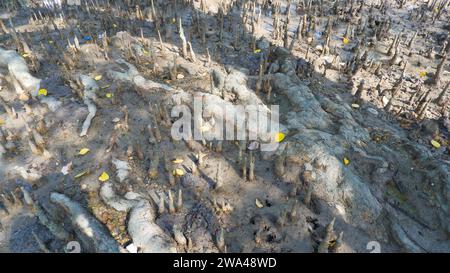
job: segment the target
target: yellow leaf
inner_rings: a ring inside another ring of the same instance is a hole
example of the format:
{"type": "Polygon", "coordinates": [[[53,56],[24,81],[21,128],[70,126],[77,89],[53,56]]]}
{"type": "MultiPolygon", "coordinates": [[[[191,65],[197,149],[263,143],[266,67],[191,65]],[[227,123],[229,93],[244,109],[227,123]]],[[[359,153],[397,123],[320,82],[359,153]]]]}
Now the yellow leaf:
{"type": "Polygon", "coordinates": [[[281,132],[278,132],[275,136],[275,141],[278,143],[284,140],[285,138],[285,134],[281,132]]]}
{"type": "Polygon", "coordinates": [[[111,85],[109,83],[108,85],[101,87],[101,89],[105,89],[110,87],[111,85]]]}
{"type": "Polygon", "coordinates": [[[181,164],[183,161],[183,159],[178,158],[174,158],[176,159],[172,160],[172,163],[179,164],[181,164]]]}
{"type": "Polygon", "coordinates": [[[2,119],[0,119],[0,126],[5,124],[5,121],[2,119]]]}
{"type": "Polygon", "coordinates": [[[264,206],[256,197],[255,202],[256,206],[259,208],[263,208],[264,206]]]}
{"type": "Polygon", "coordinates": [[[431,142],[432,146],[438,149],[442,146],[441,145],[438,141],[434,140],[431,140],[431,142]]]}
{"type": "Polygon", "coordinates": [[[101,80],[102,79],[102,75],[97,75],[97,77],[96,75],[94,79],[97,81],[101,80]]]}
{"type": "Polygon", "coordinates": [[[150,52],[144,49],[143,48],[143,52],[145,55],[149,55],[150,53],[150,52]]]}
{"type": "Polygon", "coordinates": [[[53,44],[53,41],[51,40],[47,41],[50,43],[48,44],[53,44]]]}
{"type": "Polygon", "coordinates": [[[106,97],[109,98],[113,97],[112,96],[112,94],[113,93],[110,92],[106,93],[106,97]]]}
{"type": "Polygon", "coordinates": [[[30,54],[24,53],[22,56],[22,57],[27,58],[29,55],[30,54]]]}
{"type": "Polygon", "coordinates": [[[256,54],[261,52],[261,49],[255,49],[254,52],[256,54]]]}
{"type": "Polygon", "coordinates": [[[343,38],[343,43],[346,44],[347,44],[351,41],[346,37],[343,38]]]}
{"type": "Polygon", "coordinates": [[[176,168],[178,169],[173,170],[173,175],[176,176],[182,176],[184,175],[184,171],[182,169],[176,168]]]}
{"type": "Polygon", "coordinates": [[[173,18],[172,21],[173,24],[177,23],[176,22],[176,18],[173,18]]]}
{"type": "Polygon", "coordinates": [[[343,160],[344,165],[349,165],[350,164],[350,160],[348,158],[344,157],[343,160]]]}
{"type": "Polygon", "coordinates": [[[115,24],[112,25],[114,26],[112,27],[117,28],[117,25],[115,24]]]}
{"type": "Polygon", "coordinates": [[[74,178],[79,178],[86,174],[88,172],[84,171],[74,176],[74,178]]]}
{"type": "Polygon", "coordinates": [[[98,179],[99,181],[104,182],[108,180],[109,180],[109,175],[105,172],[103,172],[99,177],[98,179]]]}
{"type": "Polygon", "coordinates": [[[38,94],[39,95],[47,96],[47,90],[42,88],[43,89],[39,89],[38,94]]]}
{"type": "Polygon", "coordinates": [[[357,104],[352,104],[350,105],[354,108],[358,108],[361,107],[357,104]]]}
{"type": "Polygon", "coordinates": [[[83,155],[87,154],[90,150],[87,148],[83,148],[79,151],[79,155],[83,155]]]}
{"type": "Polygon", "coordinates": [[[427,72],[425,71],[420,71],[419,74],[420,77],[425,77],[427,74],[427,72]]]}

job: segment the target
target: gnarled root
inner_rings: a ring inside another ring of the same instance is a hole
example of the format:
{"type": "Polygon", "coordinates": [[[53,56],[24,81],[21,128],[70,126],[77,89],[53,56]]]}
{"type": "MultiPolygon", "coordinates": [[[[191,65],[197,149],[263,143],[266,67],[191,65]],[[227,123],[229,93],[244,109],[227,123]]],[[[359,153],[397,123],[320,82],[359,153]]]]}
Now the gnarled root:
{"type": "Polygon", "coordinates": [[[31,75],[29,71],[28,67],[24,59],[17,54],[14,50],[5,50],[0,48],[0,66],[7,67],[15,87],[16,91],[19,95],[29,95],[26,93],[30,93],[33,97],[37,96],[40,85],[41,80],[31,75]]]}
{"type": "Polygon", "coordinates": [[[59,225],[49,218],[47,215],[38,203],[33,200],[30,194],[24,187],[19,187],[22,192],[25,203],[33,209],[40,223],[49,229],[50,232],[56,237],[61,240],[68,240],[70,236],[68,232],[65,230],[59,225]]]}
{"type": "Polygon", "coordinates": [[[111,182],[106,182],[108,183],[104,183],[100,190],[100,196],[105,203],[116,210],[121,211],[126,211],[130,210],[133,206],[137,204],[137,200],[131,200],[124,198],[122,198],[116,194],[113,188],[113,186],[111,182]]]}
{"type": "Polygon", "coordinates": [[[155,214],[153,208],[149,202],[142,199],[130,212],[128,227],[128,231],[135,245],[141,249],[141,252],[150,253],[176,253],[176,248],[173,241],[155,222],[155,214]]]}
{"type": "Polygon", "coordinates": [[[73,201],[63,194],[53,192],[50,196],[51,201],[64,209],[70,218],[74,229],[81,244],[87,251],[98,252],[120,252],[122,249],[120,245],[112,238],[106,229],[97,219],[92,216],[79,204],[73,201]]]}
{"type": "Polygon", "coordinates": [[[135,66],[127,62],[122,59],[119,59],[115,61],[120,64],[125,64],[128,68],[128,72],[118,72],[112,70],[108,71],[108,75],[113,79],[121,81],[130,81],[139,88],[146,90],[153,89],[163,89],[167,91],[174,91],[175,89],[165,84],[158,83],[150,80],[146,79],[142,76],[140,74],[135,66]]]}
{"type": "Polygon", "coordinates": [[[88,114],[84,122],[83,121],[82,129],[80,135],[80,137],[86,136],[92,120],[95,116],[97,109],[97,108],[93,101],[96,97],[95,92],[99,88],[95,80],[87,76],[81,74],[80,79],[85,88],[83,98],[85,106],[86,105],[87,105],[89,113],[88,114]]]}
{"type": "Polygon", "coordinates": [[[116,169],[116,176],[119,181],[119,182],[123,182],[127,180],[128,178],[129,172],[131,169],[128,163],[128,162],[121,160],[117,159],[113,159],[112,162],[114,165],[116,169]]]}
{"type": "MultiPolygon", "coordinates": [[[[129,191],[124,197],[117,195],[113,187],[112,181],[103,184],[100,190],[100,196],[105,203],[111,207],[119,211],[126,211],[130,210],[128,226],[128,232],[132,239],[135,246],[141,249],[141,252],[149,252],[153,253],[168,252],[176,252],[175,244],[169,235],[166,234],[155,222],[155,213],[150,203],[146,200],[141,199],[139,195],[129,191]]],[[[118,159],[114,159],[113,162],[117,170],[116,175],[118,180],[122,182],[127,180],[129,172],[131,169],[127,162],[118,159]]]]}

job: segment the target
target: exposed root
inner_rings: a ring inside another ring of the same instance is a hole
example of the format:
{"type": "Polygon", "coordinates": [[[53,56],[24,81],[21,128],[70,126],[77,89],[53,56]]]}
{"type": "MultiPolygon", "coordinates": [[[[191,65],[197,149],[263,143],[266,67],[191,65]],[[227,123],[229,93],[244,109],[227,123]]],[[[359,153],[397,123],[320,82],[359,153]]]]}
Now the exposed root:
{"type": "Polygon", "coordinates": [[[14,84],[17,94],[22,95],[26,95],[30,94],[34,97],[38,96],[38,92],[40,87],[41,80],[31,75],[24,59],[17,54],[15,50],[5,50],[0,48],[0,66],[7,67],[14,84]]]}
{"type": "Polygon", "coordinates": [[[85,105],[87,105],[89,113],[88,114],[84,122],[83,121],[82,129],[80,135],[80,137],[86,136],[88,131],[91,124],[92,119],[94,118],[97,110],[97,108],[93,101],[96,97],[95,93],[99,88],[95,80],[90,77],[81,74],[80,78],[82,85],[83,83],[84,88],[83,101],[85,105]]]}
{"type": "Polygon", "coordinates": [[[129,173],[129,172],[131,169],[129,165],[126,161],[124,161],[117,159],[113,159],[112,162],[114,165],[116,169],[116,177],[118,178],[119,182],[123,182],[127,180],[129,173]]]}
{"type": "Polygon", "coordinates": [[[78,239],[80,240],[82,245],[87,251],[98,252],[120,252],[122,249],[120,245],[111,237],[106,229],[96,218],[92,216],[79,204],[73,201],[63,194],[53,192],[50,196],[50,200],[65,210],[72,223],[78,239]]]}
{"type": "Polygon", "coordinates": [[[122,59],[119,59],[115,61],[120,64],[125,64],[128,68],[128,72],[119,72],[111,70],[108,71],[108,74],[112,79],[122,81],[128,81],[132,83],[138,87],[144,90],[158,89],[162,89],[168,91],[174,91],[175,89],[165,84],[158,83],[144,78],[139,72],[135,66],[129,63],[122,59]]]}
{"type": "Polygon", "coordinates": [[[153,208],[148,201],[141,200],[138,205],[133,208],[130,213],[128,227],[128,231],[133,240],[133,242],[143,253],[176,253],[176,248],[173,241],[155,222],[155,213],[153,208]]]}
{"type": "Polygon", "coordinates": [[[119,211],[127,211],[131,209],[137,202],[134,200],[127,200],[129,199],[119,197],[115,192],[113,188],[113,186],[111,182],[108,182],[104,183],[100,190],[100,196],[105,203],[111,207],[119,211]]]}
{"type": "Polygon", "coordinates": [[[52,234],[57,238],[61,240],[68,240],[70,237],[69,233],[66,230],[49,218],[45,212],[39,204],[33,200],[29,192],[22,187],[19,188],[22,192],[25,203],[26,204],[31,207],[34,212],[38,218],[39,222],[43,225],[47,227],[52,234]]]}

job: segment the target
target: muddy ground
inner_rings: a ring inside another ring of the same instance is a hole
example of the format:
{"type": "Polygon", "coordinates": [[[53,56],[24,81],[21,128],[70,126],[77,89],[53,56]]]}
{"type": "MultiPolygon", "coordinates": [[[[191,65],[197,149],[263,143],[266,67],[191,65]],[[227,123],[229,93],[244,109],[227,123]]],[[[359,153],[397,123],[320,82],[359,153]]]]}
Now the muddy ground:
{"type": "Polygon", "coordinates": [[[450,78],[448,61],[449,1],[208,1],[152,1],[111,1],[64,1],[63,6],[22,5],[25,1],[7,1],[0,6],[0,49],[26,62],[30,74],[41,82],[31,88],[26,87],[27,76],[15,72],[10,62],[0,60],[0,176],[0,252],[71,252],[70,242],[79,242],[82,252],[369,252],[373,251],[390,252],[450,252],[449,104],[448,83],[450,78]],[[203,97],[203,123],[208,125],[225,118],[213,110],[218,105],[279,105],[282,138],[275,152],[260,151],[252,141],[174,141],[170,130],[179,117],[168,117],[175,105],[192,105],[193,96],[203,97]],[[95,114],[85,136],[83,131],[86,118],[95,107],[95,114]],[[189,43],[184,53],[181,32],[189,43]]]}

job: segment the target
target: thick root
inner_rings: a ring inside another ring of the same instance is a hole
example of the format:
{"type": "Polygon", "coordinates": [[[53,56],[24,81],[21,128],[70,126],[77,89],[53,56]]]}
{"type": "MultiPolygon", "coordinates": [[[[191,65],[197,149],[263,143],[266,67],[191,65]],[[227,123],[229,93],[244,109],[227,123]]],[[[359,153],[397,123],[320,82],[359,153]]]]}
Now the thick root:
{"type": "Polygon", "coordinates": [[[115,61],[120,64],[125,64],[129,68],[127,72],[119,72],[111,70],[107,72],[110,77],[115,80],[123,81],[127,81],[131,82],[139,88],[146,90],[155,89],[162,89],[168,91],[176,91],[173,88],[165,84],[158,83],[144,78],[139,72],[135,66],[127,62],[122,59],[119,59],[115,61]]]}
{"type": "Polygon", "coordinates": [[[53,192],[50,196],[51,201],[64,209],[70,218],[74,229],[81,244],[87,251],[111,253],[117,252],[121,252],[122,250],[121,246],[112,238],[106,229],[96,218],[91,215],[79,204],[73,201],[63,194],[53,192]]]}
{"type": "Polygon", "coordinates": [[[137,201],[133,200],[129,200],[124,198],[122,198],[116,194],[113,188],[113,186],[111,182],[106,182],[108,183],[104,183],[100,190],[100,196],[105,203],[116,210],[121,211],[127,211],[131,209],[135,204],[136,206],[137,201]]]}
{"type": "Polygon", "coordinates": [[[7,67],[15,85],[16,91],[19,95],[26,95],[30,94],[34,97],[38,96],[38,92],[40,87],[41,80],[31,75],[24,59],[17,54],[14,50],[5,50],[0,48],[0,66],[7,67]]]}
{"type": "Polygon", "coordinates": [[[133,208],[130,213],[128,227],[128,231],[135,245],[141,249],[141,252],[148,253],[177,253],[174,241],[155,223],[155,214],[153,209],[149,202],[142,200],[133,208]]]}
{"type": "Polygon", "coordinates": [[[80,79],[85,88],[84,93],[84,104],[87,105],[89,113],[88,114],[84,122],[83,121],[82,129],[80,135],[80,137],[86,136],[91,124],[92,119],[94,118],[96,113],[97,109],[96,105],[94,104],[92,100],[95,99],[95,91],[99,88],[95,80],[87,76],[81,74],[80,79]]]}

